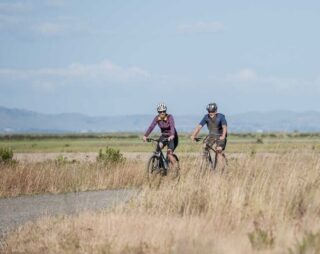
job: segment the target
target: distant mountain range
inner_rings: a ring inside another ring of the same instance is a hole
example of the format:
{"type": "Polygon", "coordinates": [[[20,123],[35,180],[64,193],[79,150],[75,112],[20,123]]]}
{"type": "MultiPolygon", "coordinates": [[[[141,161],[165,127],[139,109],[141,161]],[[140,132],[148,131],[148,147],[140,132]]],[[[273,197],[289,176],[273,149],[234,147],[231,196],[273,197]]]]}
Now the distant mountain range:
{"type": "MultiPolygon", "coordinates": [[[[154,116],[150,115],[107,116],[99,117],[92,117],[77,113],[54,114],[56,115],[38,113],[21,109],[13,109],[0,106],[0,133],[54,133],[75,132],[79,133],[96,132],[144,132],[152,120],[154,116]]],[[[230,132],[260,132],[283,131],[290,132],[294,131],[307,132],[320,132],[320,112],[312,111],[302,113],[298,113],[289,111],[274,111],[265,113],[257,112],[250,112],[242,114],[232,115],[226,116],[230,132]]],[[[176,127],[180,131],[191,132],[202,117],[201,113],[198,115],[193,115],[175,116],[176,127]]]]}

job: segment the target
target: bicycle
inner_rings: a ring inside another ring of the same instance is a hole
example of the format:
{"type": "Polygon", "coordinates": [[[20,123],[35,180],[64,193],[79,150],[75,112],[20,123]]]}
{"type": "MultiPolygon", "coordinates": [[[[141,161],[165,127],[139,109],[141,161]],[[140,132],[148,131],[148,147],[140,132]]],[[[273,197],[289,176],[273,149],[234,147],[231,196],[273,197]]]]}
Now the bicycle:
{"type": "MultiPolygon", "coordinates": [[[[160,177],[159,183],[157,184],[160,184],[161,178],[168,175],[169,177],[170,178],[175,180],[178,182],[180,179],[180,174],[179,159],[177,155],[173,153],[173,157],[174,157],[176,161],[176,165],[174,167],[170,161],[168,157],[163,154],[162,150],[158,151],[157,150],[158,145],[160,141],[160,139],[147,138],[146,142],[152,142],[156,143],[156,149],[151,156],[148,161],[147,166],[147,174],[148,180],[150,185],[155,182],[156,179],[160,177]]],[[[162,142],[166,142],[169,140],[167,139],[163,139],[162,142]]]]}
{"type": "MultiPolygon", "coordinates": [[[[203,141],[203,143],[205,143],[206,153],[204,156],[206,158],[202,158],[200,166],[200,172],[203,174],[208,171],[208,168],[210,168],[210,171],[216,171],[217,163],[218,159],[218,153],[217,149],[218,143],[220,139],[219,138],[215,138],[212,145],[210,145],[204,142],[206,141],[207,138],[206,137],[203,141]],[[211,155],[212,151],[214,154],[214,156],[211,155]]],[[[198,142],[203,139],[201,138],[195,138],[195,141],[198,142]]],[[[226,165],[227,164],[227,160],[225,156],[225,154],[222,154],[225,160],[226,165]]],[[[222,171],[222,173],[224,169],[223,167],[222,171]]]]}

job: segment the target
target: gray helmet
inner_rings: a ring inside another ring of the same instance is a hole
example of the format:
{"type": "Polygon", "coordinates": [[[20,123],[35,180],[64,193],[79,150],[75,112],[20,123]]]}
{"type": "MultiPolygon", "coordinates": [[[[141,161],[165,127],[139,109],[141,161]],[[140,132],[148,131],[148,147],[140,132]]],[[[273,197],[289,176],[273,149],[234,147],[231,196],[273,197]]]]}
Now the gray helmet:
{"type": "Polygon", "coordinates": [[[209,103],[206,108],[208,112],[216,112],[218,107],[217,108],[217,104],[215,103],[209,103]]]}
{"type": "Polygon", "coordinates": [[[167,106],[163,103],[161,103],[157,105],[157,110],[158,112],[167,111],[167,106]]]}

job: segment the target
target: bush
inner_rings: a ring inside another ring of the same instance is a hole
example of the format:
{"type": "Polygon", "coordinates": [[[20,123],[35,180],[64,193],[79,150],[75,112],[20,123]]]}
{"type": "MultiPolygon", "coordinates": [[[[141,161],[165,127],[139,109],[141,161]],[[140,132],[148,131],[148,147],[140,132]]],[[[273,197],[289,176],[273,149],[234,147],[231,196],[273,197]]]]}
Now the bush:
{"type": "Polygon", "coordinates": [[[255,250],[259,250],[272,249],[274,246],[275,240],[273,235],[271,231],[264,230],[258,227],[256,227],[254,231],[250,233],[248,233],[248,237],[252,247],[255,250]]]}
{"type": "Polygon", "coordinates": [[[263,139],[261,138],[257,138],[256,141],[257,144],[263,144],[263,139]]]}
{"type": "Polygon", "coordinates": [[[0,148],[0,162],[9,163],[7,162],[12,162],[13,160],[13,152],[11,148],[0,148]]]}
{"type": "Polygon", "coordinates": [[[305,234],[304,238],[296,243],[294,248],[292,250],[290,247],[289,252],[291,254],[299,254],[316,253],[320,253],[320,231],[319,231],[316,233],[309,232],[305,234]]]}
{"type": "Polygon", "coordinates": [[[56,165],[62,165],[67,163],[68,162],[67,158],[62,155],[58,155],[55,160],[56,165]]]}
{"type": "Polygon", "coordinates": [[[99,150],[99,153],[97,159],[98,162],[101,162],[105,164],[116,164],[124,162],[125,159],[118,149],[114,149],[112,148],[107,146],[104,150],[102,149],[99,150]]]}

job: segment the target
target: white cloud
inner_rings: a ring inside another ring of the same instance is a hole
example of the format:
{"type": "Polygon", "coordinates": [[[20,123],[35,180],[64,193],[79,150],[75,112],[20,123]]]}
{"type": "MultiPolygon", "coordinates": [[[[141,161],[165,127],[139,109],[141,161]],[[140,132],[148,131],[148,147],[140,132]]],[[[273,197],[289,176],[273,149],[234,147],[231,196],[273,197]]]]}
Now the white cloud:
{"type": "Polygon", "coordinates": [[[49,6],[52,7],[62,7],[66,5],[66,0],[46,0],[44,3],[49,6]]]}
{"type": "Polygon", "coordinates": [[[0,27],[5,27],[13,25],[16,25],[20,23],[20,19],[17,17],[9,15],[1,14],[0,15],[0,27]]]}
{"type": "Polygon", "coordinates": [[[199,21],[194,23],[188,24],[181,24],[177,26],[177,31],[180,33],[188,34],[191,33],[215,33],[223,31],[225,28],[224,24],[223,23],[214,21],[212,22],[209,22],[199,21]]]}
{"type": "Polygon", "coordinates": [[[70,17],[60,16],[51,21],[47,21],[33,25],[32,29],[33,31],[34,32],[43,36],[50,37],[66,35],[72,35],[79,34],[81,33],[90,31],[90,30],[87,25],[80,21],[72,17],[70,17]]]}
{"type": "Polygon", "coordinates": [[[304,92],[307,90],[313,91],[316,93],[320,92],[320,78],[316,79],[306,79],[287,77],[283,77],[271,75],[262,75],[257,73],[254,69],[248,68],[243,68],[235,72],[227,74],[224,76],[217,77],[217,76],[211,78],[212,82],[223,84],[227,87],[231,87],[234,89],[245,90],[250,89],[264,91],[274,91],[286,93],[295,93],[304,92]]]}
{"type": "Polygon", "coordinates": [[[6,2],[8,3],[0,3],[0,13],[6,12],[7,13],[14,13],[12,12],[18,13],[25,12],[29,12],[33,9],[31,5],[26,3],[12,3],[6,2]]]}
{"type": "Polygon", "coordinates": [[[230,74],[227,75],[227,80],[238,81],[253,81],[257,79],[257,75],[255,71],[252,69],[248,68],[244,68],[234,73],[230,74]]]}
{"type": "Polygon", "coordinates": [[[38,84],[42,82],[59,85],[64,84],[75,84],[85,82],[97,84],[120,83],[129,83],[148,80],[150,78],[150,74],[145,70],[135,66],[126,68],[115,64],[109,61],[103,61],[96,64],[82,64],[78,63],[72,64],[65,68],[45,68],[29,70],[7,69],[0,69],[0,78],[4,80],[25,80],[30,81],[34,84],[38,84]]]}
{"type": "Polygon", "coordinates": [[[53,36],[60,35],[64,34],[67,30],[67,27],[63,24],[53,23],[47,22],[35,26],[33,27],[34,31],[41,34],[45,36],[53,36]]]}

